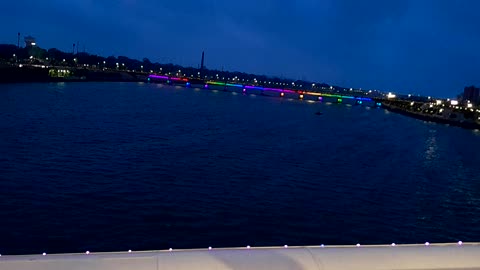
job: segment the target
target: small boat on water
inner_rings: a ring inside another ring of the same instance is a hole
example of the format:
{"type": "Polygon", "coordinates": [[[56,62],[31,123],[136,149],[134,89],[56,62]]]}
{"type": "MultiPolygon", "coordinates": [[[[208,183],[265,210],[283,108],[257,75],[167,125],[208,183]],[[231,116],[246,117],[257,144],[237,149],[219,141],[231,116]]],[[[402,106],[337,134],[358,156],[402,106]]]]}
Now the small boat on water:
{"type": "Polygon", "coordinates": [[[321,112],[315,112],[315,115],[323,115],[323,113],[321,112]]]}

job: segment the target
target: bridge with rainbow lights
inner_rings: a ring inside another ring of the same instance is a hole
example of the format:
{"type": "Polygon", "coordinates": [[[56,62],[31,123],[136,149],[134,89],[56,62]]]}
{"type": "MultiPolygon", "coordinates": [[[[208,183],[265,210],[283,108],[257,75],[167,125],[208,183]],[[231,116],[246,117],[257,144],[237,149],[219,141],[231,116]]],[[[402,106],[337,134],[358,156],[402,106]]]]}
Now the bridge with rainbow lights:
{"type": "Polygon", "coordinates": [[[311,91],[299,90],[284,88],[273,88],[257,85],[247,85],[235,83],[208,80],[184,78],[161,75],[155,75],[153,74],[148,77],[148,82],[156,82],[170,84],[183,85],[187,87],[195,87],[207,89],[211,88],[214,89],[228,91],[238,91],[235,89],[240,89],[242,93],[259,93],[263,95],[268,92],[276,93],[281,97],[296,97],[299,99],[314,99],[322,101],[326,98],[335,103],[341,103],[345,100],[351,100],[355,102],[355,104],[362,104],[366,102],[376,107],[380,107],[383,104],[378,100],[366,97],[336,94],[326,93],[311,91]]]}

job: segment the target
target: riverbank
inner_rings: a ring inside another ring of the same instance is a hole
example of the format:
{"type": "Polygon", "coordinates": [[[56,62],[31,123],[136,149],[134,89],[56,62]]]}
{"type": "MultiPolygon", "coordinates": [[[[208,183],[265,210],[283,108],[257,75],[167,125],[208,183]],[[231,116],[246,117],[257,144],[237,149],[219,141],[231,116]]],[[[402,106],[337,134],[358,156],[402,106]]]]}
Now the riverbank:
{"type": "Polygon", "coordinates": [[[4,65],[0,67],[0,83],[17,83],[40,82],[75,82],[79,81],[94,82],[143,82],[147,80],[147,75],[141,73],[110,70],[98,70],[83,68],[57,67],[35,66],[25,66],[27,65],[19,66],[4,65]],[[62,68],[69,71],[70,76],[57,76],[59,75],[52,76],[52,69],[58,74],[57,70],[62,70],[62,68]]]}
{"type": "Polygon", "coordinates": [[[473,117],[468,116],[468,117],[465,116],[465,112],[457,111],[448,108],[446,109],[441,109],[436,112],[433,108],[430,112],[432,113],[425,113],[423,110],[419,111],[412,108],[419,108],[411,106],[412,110],[408,106],[404,106],[406,102],[402,101],[383,101],[382,106],[389,111],[421,120],[426,121],[460,127],[467,129],[480,129],[480,123],[474,120],[478,118],[478,114],[472,114],[473,117]]]}

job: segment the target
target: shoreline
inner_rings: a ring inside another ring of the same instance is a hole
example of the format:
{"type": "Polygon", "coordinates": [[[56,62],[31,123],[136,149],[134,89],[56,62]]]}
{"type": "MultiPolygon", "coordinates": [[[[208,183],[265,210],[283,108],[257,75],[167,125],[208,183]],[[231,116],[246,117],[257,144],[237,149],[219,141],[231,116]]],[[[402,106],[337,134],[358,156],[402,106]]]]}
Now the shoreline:
{"type": "Polygon", "coordinates": [[[404,109],[387,103],[382,103],[382,107],[391,112],[410,117],[416,119],[430,122],[435,123],[442,124],[459,127],[466,129],[475,130],[480,130],[480,123],[461,120],[450,119],[438,116],[415,112],[404,109]]]}
{"type": "MultiPolygon", "coordinates": [[[[70,70],[75,74],[72,76],[51,76],[49,72],[51,68],[45,67],[44,68],[40,67],[26,66],[21,67],[11,66],[0,67],[0,84],[27,83],[41,83],[64,82],[146,82],[148,75],[143,73],[111,70],[98,70],[78,68],[73,69],[66,67],[63,69],[70,70]]],[[[62,67],[54,67],[58,69],[62,67]]]]}

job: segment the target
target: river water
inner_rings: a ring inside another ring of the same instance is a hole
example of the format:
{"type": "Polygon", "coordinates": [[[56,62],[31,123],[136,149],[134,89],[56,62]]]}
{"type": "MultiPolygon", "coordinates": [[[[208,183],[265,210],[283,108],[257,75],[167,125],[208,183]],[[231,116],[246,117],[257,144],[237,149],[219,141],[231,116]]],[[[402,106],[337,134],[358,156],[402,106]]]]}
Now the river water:
{"type": "Polygon", "coordinates": [[[138,83],[0,84],[0,254],[11,254],[134,250],[207,247],[303,245],[419,243],[427,242],[480,241],[480,133],[412,119],[377,108],[305,101],[256,95],[138,83]]]}

